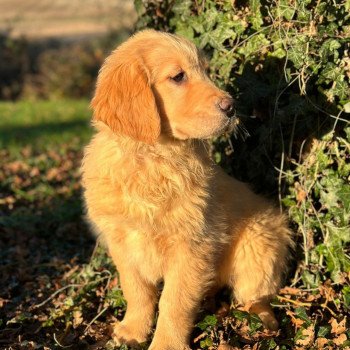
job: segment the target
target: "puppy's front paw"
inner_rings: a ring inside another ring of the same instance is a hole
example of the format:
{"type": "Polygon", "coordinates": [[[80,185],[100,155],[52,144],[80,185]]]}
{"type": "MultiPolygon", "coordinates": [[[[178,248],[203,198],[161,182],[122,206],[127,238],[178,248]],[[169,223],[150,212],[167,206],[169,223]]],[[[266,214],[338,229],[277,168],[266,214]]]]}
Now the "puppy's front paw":
{"type": "Polygon", "coordinates": [[[278,321],[276,319],[273,311],[269,304],[263,303],[256,303],[251,306],[250,311],[251,312],[257,314],[263,323],[264,326],[268,329],[272,331],[277,331],[279,327],[278,321]]]}
{"type": "Polygon", "coordinates": [[[140,344],[145,342],[147,339],[147,333],[146,333],[137,326],[139,325],[134,325],[126,324],[122,322],[114,324],[114,327],[112,336],[115,343],[115,345],[119,346],[123,344],[125,344],[129,346],[136,347],[140,344]]]}
{"type": "Polygon", "coordinates": [[[159,340],[155,339],[154,339],[151,344],[148,350],[191,350],[189,346],[184,344],[170,343],[166,341],[166,339],[159,340]]]}
{"type": "Polygon", "coordinates": [[[265,327],[269,330],[273,331],[277,331],[279,327],[278,321],[276,319],[274,315],[274,314],[264,311],[265,312],[260,312],[258,315],[259,317],[262,321],[265,327]]]}
{"type": "Polygon", "coordinates": [[[169,346],[161,347],[161,349],[158,345],[152,346],[154,345],[151,345],[148,350],[191,350],[190,347],[186,346],[176,347],[169,346]]]}

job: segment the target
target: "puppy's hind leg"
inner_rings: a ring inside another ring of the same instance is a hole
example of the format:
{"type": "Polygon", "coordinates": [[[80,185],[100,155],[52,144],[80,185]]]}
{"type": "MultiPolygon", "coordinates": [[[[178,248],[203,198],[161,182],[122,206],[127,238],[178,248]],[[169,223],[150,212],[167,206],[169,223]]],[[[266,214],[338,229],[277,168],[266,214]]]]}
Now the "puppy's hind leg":
{"type": "Polygon", "coordinates": [[[286,263],[289,247],[292,245],[290,232],[287,227],[285,217],[270,209],[266,211],[256,214],[249,222],[245,228],[241,231],[233,245],[229,261],[231,265],[230,282],[234,292],[235,297],[239,303],[246,305],[250,305],[250,312],[256,313],[261,319],[266,327],[275,331],[278,327],[278,323],[269,304],[272,297],[277,293],[280,286],[283,273],[286,267],[286,263]]]}

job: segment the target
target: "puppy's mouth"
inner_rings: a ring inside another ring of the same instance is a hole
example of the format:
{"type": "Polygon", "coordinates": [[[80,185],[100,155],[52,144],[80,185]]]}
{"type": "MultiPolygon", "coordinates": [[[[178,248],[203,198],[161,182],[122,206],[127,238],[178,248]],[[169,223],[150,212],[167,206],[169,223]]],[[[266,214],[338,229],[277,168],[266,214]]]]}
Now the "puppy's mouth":
{"type": "Polygon", "coordinates": [[[212,122],[213,121],[206,123],[206,118],[202,118],[203,123],[200,128],[197,125],[191,124],[183,126],[175,125],[170,129],[172,136],[176,138],[181,140],[194,139],[210,139],[214,137],[218,137],[224,134],[228,134],[233,133],[233,135],[236,135],[238,127],[240,123],[238,118],[234,115],[231,117],[227,117],[227,115],[221,114],[215,116],[220,120],[216,120],[216,123],[212,122]]]}
{"type": "Polygon", "coordinates": [[[225,123],[219,128],[218,129],[211,137],[217,137],[222,135],[223,134],[228,134],[234,132],[238,123],[238,121],[237,117],[233,116],[232,117],[228,117],[225,119],[227,119],[225,123]]]}

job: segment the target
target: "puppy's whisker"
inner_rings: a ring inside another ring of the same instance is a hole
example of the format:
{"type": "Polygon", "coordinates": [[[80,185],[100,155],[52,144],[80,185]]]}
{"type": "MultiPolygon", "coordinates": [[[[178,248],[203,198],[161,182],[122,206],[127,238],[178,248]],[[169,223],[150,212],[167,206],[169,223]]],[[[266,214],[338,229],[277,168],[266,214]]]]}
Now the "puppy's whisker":
{"type": "Polygon", "coordinates": [[[243,141],[245,141],[250,135],[248,131],[241,120],[237,117],[236,112],[232,118],[232,120],[226,133],[227,137],[228,135],[228,138],[231,133],[235,138],[236,139],[240,139],[243,141]]]}
{"type": "Polygon", "coordinates": [[[243,123],[240,119],[237,119],[238,121],[235,128],[234,133],[234,135],[236,139],[240,138],[243,142],[244,141],[250,136],[249,132],[243,123]]]}

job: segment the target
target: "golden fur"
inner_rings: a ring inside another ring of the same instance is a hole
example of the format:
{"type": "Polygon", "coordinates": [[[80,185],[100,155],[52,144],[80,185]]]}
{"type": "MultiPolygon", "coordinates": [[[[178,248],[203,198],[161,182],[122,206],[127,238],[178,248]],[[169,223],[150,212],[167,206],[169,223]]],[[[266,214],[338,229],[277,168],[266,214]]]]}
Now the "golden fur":
{"type": "Polygon", "coordinates": [[[231,287],[238,302],[251,306],[251,310],[259,315],[267,327],[275,329],[278,325],[268,302],[279,288],[291,239],[285,218],[264,199],[256,195],[244,184],[226,175],[208,156],[206,139],[230,128],[232,121],[219,105],[230,100],[228,94],[214,86],[205,73],[205,63],[192,43],[174,35],[148,30],[137,34],[119,47],[107,58],[100,72],[92,105],[94,111],[93,122],[98,132],[86,148],[82,169],[86,203],[89,220],[104,240],[120,274],[122,289],[127,302],[127,311],[123,321],[115,325],[114,338],[117,343],[135,344],[146,341],[153,323],[157,298],[157,284],[164,279],[164,286],[159,303],[159,317],[150,350],[182,350],[188,348],[189,337],[200,302],[211,289],[226,285],[231,287]]]}

